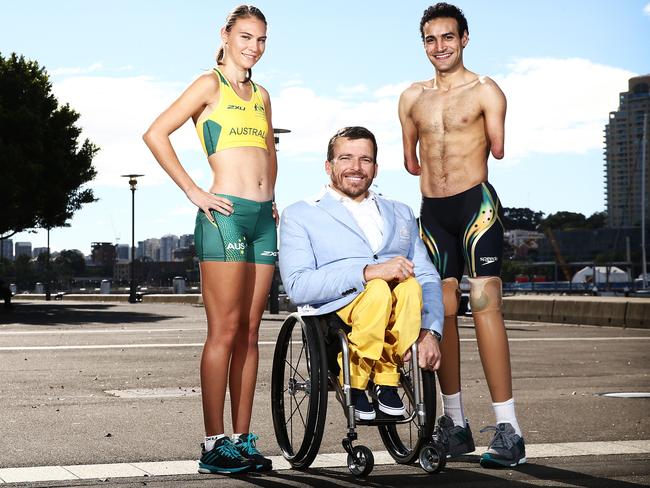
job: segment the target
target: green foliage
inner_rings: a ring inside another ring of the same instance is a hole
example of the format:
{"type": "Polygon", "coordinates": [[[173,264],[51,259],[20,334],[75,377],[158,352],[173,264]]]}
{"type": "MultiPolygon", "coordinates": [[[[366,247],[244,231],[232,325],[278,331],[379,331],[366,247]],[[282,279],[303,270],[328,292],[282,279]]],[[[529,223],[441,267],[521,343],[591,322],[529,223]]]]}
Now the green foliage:
{"type": "Polygon", "coordinates": [[[573,212],[561,211],[548,215],[541,223],[541,227],[544,229],[549,228],[555,230],[567,230],[585,228],[586,220],[585,216],[582,214],[573,212]]]}
{"type": "Polygon", "coordinates": [[[527,272],[526,268],[519,263],[505,258],[502,262],[501,277],[504,282],[514,282],[517,275],[524,274],[527,272]]]}
{"type": "Polygon", "coordinates": [[[585,224],[586,228],[593,229],[602,228],[606,227],[607,213],[608,212],[603,211],[599,212],[596,212],[586,219],[585,224]]]}
{"type": "Polygon", "coordinates": [[[533,231],[537,229],[540,223],[543,219],[544,213],[534,211],[528,208],[504,207],[503,223],[506,230],[514,230],[516,229],[533,231]]]}
{"type": "Polygon", "coordinates": [[[68,277],[77,276],[83,276],[86,266],[83,254],[78,250],[64,250],[55,258],[54,262],[61,274],[68,277]]]}
{"type": "Polygon", "coordinates": [[[79,143],[81,129],[75,125],[80,116],[68,104],[60,106],[51,91],[52,87],[48,74],[36,61],[30,61],[14,53],[5,59],[0,52],[0,171],[2,175],[0,183],[0,236],[8,237],[18,232],[39,227],[50,228],[65,226],[76,210],[80,209],[82,205],[96,200],[91,190],[82,187],[97,175],[91,161],[99,149],[88,140],[79,143]]]}

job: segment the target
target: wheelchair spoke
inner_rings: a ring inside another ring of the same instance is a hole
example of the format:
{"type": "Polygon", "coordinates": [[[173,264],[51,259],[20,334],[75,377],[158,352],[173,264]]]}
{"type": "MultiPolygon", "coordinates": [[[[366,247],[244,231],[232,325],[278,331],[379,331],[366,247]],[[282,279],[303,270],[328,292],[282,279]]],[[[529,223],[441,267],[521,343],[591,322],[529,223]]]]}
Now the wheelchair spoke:
{"type": "MultiPolygon", "coordinates": [[[[289,418],[286,422],[285,425],[289,424],[292,420],[296,412],[298,412],[301,419],[304,427],[306,428],[306,423],[303,416],[301,410],[300,412],[300,407],[307,395],[304,395],[302,399],[298,402],[295,398],[296,397],[292,397],[292,402],[296,404],[296,406],[293,410],[289,418]]],[[[291,428],[292,430],[293,423],[291,423],[291,428]]]]}
{"type": "Polygon", "coordinates": [[[290,367],[294,374],[289,376],[294,379],[296,375],[300,377],[300,379],[304,382],[306,381],[305,377],[298,371],[298,369],[285,360],[285,363],[290,367]]]}

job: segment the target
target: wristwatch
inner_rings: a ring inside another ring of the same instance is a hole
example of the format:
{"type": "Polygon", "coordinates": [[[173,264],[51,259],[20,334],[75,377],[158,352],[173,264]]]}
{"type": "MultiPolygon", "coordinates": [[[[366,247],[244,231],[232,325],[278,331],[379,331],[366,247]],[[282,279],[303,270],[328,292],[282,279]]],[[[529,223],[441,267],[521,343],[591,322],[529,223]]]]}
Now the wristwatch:
{"type": "Polygon", "coordinates": [[[439,342],[443,339],[442,338],[441,334],[436,331],[432,329],[427,329],[427,332],[430,334],[439,342]]]}

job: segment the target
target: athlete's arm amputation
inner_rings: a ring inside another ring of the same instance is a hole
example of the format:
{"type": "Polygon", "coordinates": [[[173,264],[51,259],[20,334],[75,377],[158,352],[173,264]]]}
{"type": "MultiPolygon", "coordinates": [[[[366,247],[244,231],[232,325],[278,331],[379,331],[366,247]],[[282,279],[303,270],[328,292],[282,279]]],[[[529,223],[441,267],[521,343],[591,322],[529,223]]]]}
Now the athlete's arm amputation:
{"type": "Polygon", "coordinates": [[[504,128],[506,112],[506,97],[496,83],[488,79],[482,94],[481,101],[485,120],[486,136],[488,140],[489,148],[494,158],[501,159],[504,157],[504,138],[505,128],[504,128]]]}
{"type": "Polygon", "coordinates": [[[407,171],[411,174],[416,175],[420,175],[421,169],[417,156],[416,150],[418,139],[418,130],[410,114],[415,97],[417,96],[412,87],[402,93],[399,102],[398,111],[402,129],[403,144],[404,164],[407,171]]]}

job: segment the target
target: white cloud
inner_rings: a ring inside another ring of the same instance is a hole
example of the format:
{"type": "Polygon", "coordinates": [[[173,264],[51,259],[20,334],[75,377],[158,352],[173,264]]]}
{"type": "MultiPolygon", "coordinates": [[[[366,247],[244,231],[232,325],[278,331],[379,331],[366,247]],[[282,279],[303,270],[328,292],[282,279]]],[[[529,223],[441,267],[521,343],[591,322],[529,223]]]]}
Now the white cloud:
{"type": "Polygon", "coordinates": [[[51,76],[75,75],[85,74],[101,70],[104,68],[103,63],[97,62],[89,66],[85,67],[67,67],[55,68],[47,71],[51,76]]]}
{"type": "Polygon", "coordinates": [[[287,87],[273,96],[274,116],[274,126],[291,129],[292,133],[282,136],[280,147],[283,157],[302,158],[325,160],[327,142],[336,131],[344,126],[357,125],[365,126],[375,134],[379,143],[379,163],[383,169],[394,169],[402,166],[401,130],[397,116],[397,98],[386,97],[359,102],[343,97],[334,97],[320,96],[308,87],[287,87]]]}
{"type": "Polygon", "coordinates": [[[649,3],[647,4],[646,4],[643,10],[643,13],[646,15],[650,16],[650,3],[649,3]]]}
{"type": "Polygon", "coordinates": [[[363,84],[358,84],[350,86],[344,85],[340,85],[337,87],[337,91],[341,96],[346,97],[357,96],[366,93],[368,89],[367,85],[363,84]]]}
{"type": "Polygon", "coordinates": [[[175,209],[171,210],[170,214],[176,216],[189,216],[196,215],[197,211],[197,208],[190,203],[188,201],[188,204],[180,207],[176,207],[175,209]]]}
{"type": "MultiPolygon", "coordinates": [[[[53,91],[61,103],[68,102],[81,116],[78,123],[83,129],[82,138],[88,138],[101,148],[94,160],[94,165],[98,173],[93,185],[114,185],[123,186],[124,182],[120,175],[135,172],[147,175],[142,181],[143,185],[158,184],[167,178],[142,140],[142,135],[153,121],[181,92],[184,87],[183,83],[162,82],[146,76],[126,77],[86,76],[71,76],[54,83],[53,91]]],[[[199,154],[196,134],[190,120],[170,137],[177,151],[192,150],[199,154]]]]}
{"type": "Polygon", "coordinates": [[[374,96],[378,98],[387,97],[399,98],[402,92],[411,85],[411,82],[402,82],[400,83],[385,85],[374,91],[374,96]]]}
{"type": "Polygon", "coordinates": [[[516,160],[531,154],[585,153],[590,150],[602,148],[602,132],[607,121],[609,112],[618,109],[618,93],[627,89],[627,80],[635,74],[619,68],[594,63],[585,59],[575,58],[569,59],[529,58],[520,60],[511,65],[509,73],[493,77],[508,98],[508,111],[506,121],[506,160],[516,160]]]}

